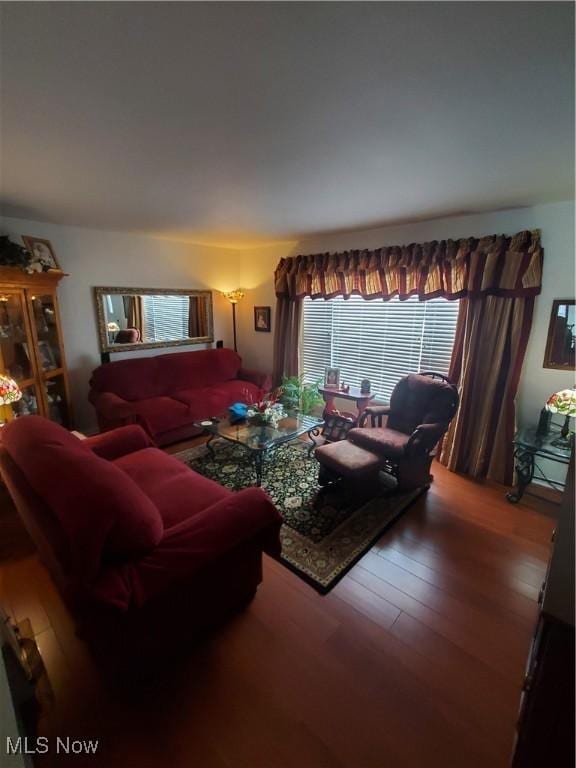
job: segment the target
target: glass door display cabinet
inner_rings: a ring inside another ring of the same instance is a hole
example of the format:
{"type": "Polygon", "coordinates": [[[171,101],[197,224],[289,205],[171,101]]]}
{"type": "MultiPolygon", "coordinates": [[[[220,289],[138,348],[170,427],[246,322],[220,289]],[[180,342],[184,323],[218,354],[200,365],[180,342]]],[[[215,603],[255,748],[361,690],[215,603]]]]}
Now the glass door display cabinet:
{"type": "Polygon", "coordinates": [[[69,388],[59,314],[57,294],[58,283],[65,274],[56,271],[28,274],[16,268],[0,267],[0,373],[6,373],[16,381],[22,393],[22,399],[12,405],[14,416],[37,414],[51,419],[68,428],[71,424],[69,388]]]}

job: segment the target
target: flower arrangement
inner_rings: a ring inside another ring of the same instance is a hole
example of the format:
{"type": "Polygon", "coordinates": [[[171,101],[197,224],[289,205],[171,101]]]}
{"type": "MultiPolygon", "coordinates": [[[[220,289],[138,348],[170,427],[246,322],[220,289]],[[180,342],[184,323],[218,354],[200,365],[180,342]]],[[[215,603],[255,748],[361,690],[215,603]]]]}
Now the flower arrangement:
{"type": "Polygon", "coordinates": [[[280,388],[265,395],[257,402],[248,403],[248,407],[246,416],[249,422],[254,425],[270,426],[276,427],[279,421],[286,416],[282,403],[279,402],[282,392],[280,388]]]}

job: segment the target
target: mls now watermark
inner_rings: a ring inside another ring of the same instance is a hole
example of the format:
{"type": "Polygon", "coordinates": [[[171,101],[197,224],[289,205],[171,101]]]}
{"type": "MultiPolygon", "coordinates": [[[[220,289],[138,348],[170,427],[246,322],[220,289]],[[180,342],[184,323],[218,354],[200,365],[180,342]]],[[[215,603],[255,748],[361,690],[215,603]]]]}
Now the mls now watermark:
{"type": "Polygon", "coordinates": [[[56,739],[51,741],[48,737],[39,737],[32,739],[28,737],[18,737],[16,738],[6,737],[6,754],[11,755],[21,754],[30,755],[39,755],[53,752],[57,754],[95,754],[98,749],[98,740],[88,740],[74,739],[70,737],[56,737],[56,739]]]}

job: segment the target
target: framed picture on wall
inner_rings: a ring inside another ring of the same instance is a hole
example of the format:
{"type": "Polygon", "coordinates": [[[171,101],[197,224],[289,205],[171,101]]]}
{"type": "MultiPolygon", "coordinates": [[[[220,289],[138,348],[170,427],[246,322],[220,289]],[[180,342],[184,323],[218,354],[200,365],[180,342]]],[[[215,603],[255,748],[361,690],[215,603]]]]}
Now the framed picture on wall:
{"type": "Polygon", "coordinates": [[[52,244],[48,240],[29,236],[21,236],[25,246],[31,255],[31,260],[30,267],[39,272],[53,270],[62,271],[55,254],[52,244]]]}
{"type": "Polygon", "coordinates": [[[254,330],[258,332],[271,332],[271,306],[254,306],[254,330]]]}

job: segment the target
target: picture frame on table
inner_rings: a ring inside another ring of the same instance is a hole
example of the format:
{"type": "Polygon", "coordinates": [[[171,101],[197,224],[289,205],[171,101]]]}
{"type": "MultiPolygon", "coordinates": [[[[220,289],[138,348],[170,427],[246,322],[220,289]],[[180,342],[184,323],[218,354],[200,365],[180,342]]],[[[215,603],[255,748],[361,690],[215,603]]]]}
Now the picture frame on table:
{"type": "Polygon", "coordinates": [[[327,388],[339,389],[340,385],[340,368],[325,368],[324,385],[327,388]]]}
{"type": "Polygon", "coordinates": [[[254,330],[257,332],[271,332],[271,306],[254,306],[254,330]]]}

